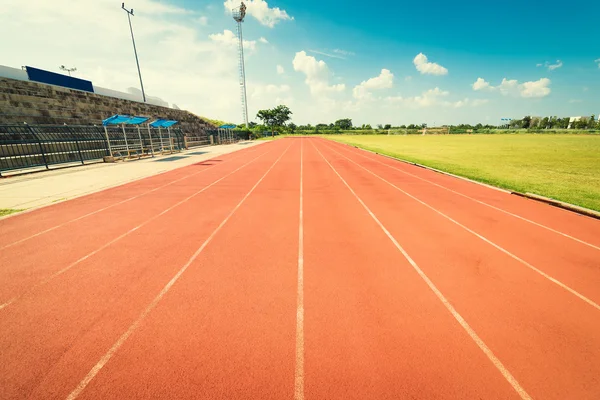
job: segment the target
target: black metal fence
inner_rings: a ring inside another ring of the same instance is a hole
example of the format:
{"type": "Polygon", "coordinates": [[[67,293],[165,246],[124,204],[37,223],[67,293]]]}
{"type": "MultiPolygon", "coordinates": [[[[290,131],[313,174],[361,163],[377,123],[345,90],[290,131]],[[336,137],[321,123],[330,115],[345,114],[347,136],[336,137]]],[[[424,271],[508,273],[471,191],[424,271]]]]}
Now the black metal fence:
{"type": "Polygon", "coordinates": [[[74,126],[32,125],[24,124],[20,125],[0,125],[0,175],[5,171],[42,167],[49,169],[51,165],[93,162],[101,161],[105,156],[110,156],[126,158],[148,156],[158,153],[179,151],[185,147],[184,135],[181,130],[177,128],[168,130],[143,127],[109,127],[105,130],[103,126],[74,126]]]}

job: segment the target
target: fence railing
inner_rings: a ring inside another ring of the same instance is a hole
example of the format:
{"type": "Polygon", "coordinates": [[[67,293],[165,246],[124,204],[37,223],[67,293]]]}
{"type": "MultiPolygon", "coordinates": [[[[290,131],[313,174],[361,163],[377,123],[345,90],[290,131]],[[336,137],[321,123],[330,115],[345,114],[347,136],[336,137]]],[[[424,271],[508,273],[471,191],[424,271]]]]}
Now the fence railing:
{"type": "Polygon", "coordinates": [[[181,130],[177,128],[168,130],[145,127],[125,127],[117,126],[104,128],[100,126],[32,125],[23,124],[19,125],[0,125],[0,177],[3,171],[17,170],[38,167],[49,169],[51,165],[93,162],[101,161],[105,157],[111,155],[118,158],[126,158],[150,156],[167,152],[179,151],[186,146],[184,136],[181,130]]]}

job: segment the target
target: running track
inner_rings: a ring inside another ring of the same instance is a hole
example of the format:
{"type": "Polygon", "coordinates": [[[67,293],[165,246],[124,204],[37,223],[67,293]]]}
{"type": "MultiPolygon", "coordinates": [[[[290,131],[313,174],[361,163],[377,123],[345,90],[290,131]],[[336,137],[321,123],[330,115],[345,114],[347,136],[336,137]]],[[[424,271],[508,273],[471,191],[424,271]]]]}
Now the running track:
{"type": "Polygon", "coordinates": [[[0,221],[0,397],[4,399],[133,399],[138,398],[267,399],[600,399],[600,221],[321,139],[301,138],[280,140],[0,221]]]}

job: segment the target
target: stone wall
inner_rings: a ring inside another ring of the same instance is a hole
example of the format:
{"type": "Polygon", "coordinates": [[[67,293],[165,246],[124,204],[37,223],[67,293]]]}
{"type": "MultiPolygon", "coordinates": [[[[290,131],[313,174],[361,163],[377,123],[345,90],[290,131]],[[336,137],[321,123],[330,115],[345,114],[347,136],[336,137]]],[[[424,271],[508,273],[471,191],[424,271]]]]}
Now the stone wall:
{"type": "Polygon", "coordinates": [[[25,121],[29,124],[36,124],[101,125],[102,120],[116,114],[124,114],[149,117],[153,119],[162,118],[180,121],[178,125],[185,134],[198,137],[206,137],[206,131],[215,127],[203,119],[187,111],[174,109],[121,99],[55,86],[28,81],[23,81],[6,78],[0,78],[0,124],[21,124],[25,121]]]}

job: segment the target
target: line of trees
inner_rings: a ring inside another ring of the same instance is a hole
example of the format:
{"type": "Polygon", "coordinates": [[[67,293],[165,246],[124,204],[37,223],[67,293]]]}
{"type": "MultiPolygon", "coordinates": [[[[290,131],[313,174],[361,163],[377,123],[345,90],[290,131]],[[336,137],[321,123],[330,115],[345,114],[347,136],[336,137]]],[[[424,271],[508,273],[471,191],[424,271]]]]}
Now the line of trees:
{"type": "Polygon", "coordinates": [[[535,117],[527,116],[520,120],[515,120],[511,121],[510,126],[511,128],[520,129],[568,129],[569,127],[572,129],[600,129],[599,121],[596,118],[594,114],[589,117],[582,117],[580,120],[570,123],[570,117],[562,118],[556,116],[546,117],[535,117]]]}
{"type": "MultiPolygon", "coordinates": [[[[282,104],[272,109],[261,110],[256,114],[261,123],[250,122],[249,127],[254,137],[263,136],[267,131],[271,134],[304,132],[309,133],[337,133],[354,130],[367,131],[406,130],[420,130],[427,127],[426,123],[395,126],[388,124],[379,124],[374,128],[368,124],[354,126],[351,118],[343,118],[330,123],[324,123],[300,125],[290,122],[293,114],[289,107],[282,104]]],[[[600,121],[593,115],[571,123],[569,117],[561,118],[556,116],[546,117],[535,117],[527,116],[519,120],[513,120],[507,125],[499,126],[479,123],[474,125],[468,124],[453,125],[448,129],[457,133],[481,130],[492,130],[500,128],[521,129],[565,129],[569,128],[582,130],[589,129],[600,129],[600,121]]]]}

